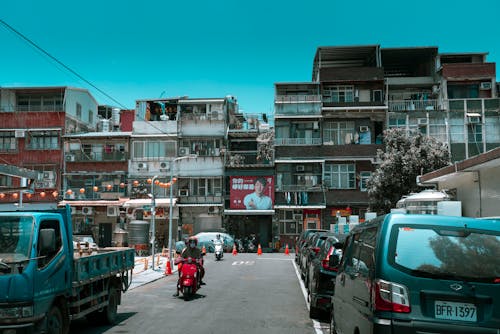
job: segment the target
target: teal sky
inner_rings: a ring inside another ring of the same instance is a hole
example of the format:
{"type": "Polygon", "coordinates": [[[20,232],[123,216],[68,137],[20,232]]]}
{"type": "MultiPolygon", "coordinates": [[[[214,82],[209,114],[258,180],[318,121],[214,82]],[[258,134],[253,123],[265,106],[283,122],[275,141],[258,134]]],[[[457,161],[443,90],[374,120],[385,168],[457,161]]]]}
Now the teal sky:
{"type": "MultiPolygon", "coordinates": [[[[437,46],[440,52],[489,52],[487,61],[500,63],[500,0],[486,0],[478,2],[443,0],[397,1],[391,0],[369,1],[365,0],[351,1],[326,0],[322,1],[270,0],[234,1],[161,1],[99,0],[74,1],[50,0],[28,0],[24,1],[2,1],[0,18],[127,108],[135,108],[135,100],[165,96],[213,97],[236,96],[244,113],[273,113],[274,82],[311,81],[312,63],[317,46],[380,44],[384,47],[437,46]]],[[[100,104],[117,105],[115,103],[69,72],[0,24],[0,86],[74,86],[88,89],[100,104]]]]}

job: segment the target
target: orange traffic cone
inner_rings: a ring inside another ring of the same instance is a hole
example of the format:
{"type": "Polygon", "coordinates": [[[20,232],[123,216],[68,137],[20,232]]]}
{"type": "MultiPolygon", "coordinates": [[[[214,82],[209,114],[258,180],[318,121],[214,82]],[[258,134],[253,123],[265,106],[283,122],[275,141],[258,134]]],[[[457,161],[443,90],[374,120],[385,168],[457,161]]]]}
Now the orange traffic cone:
{"type": "Polygon", "coordinates": [[[237,252],[236,245],[233,245],[232,255],[235,256],[237,255],[237,252]]]}
{"type": "Polygon", "coordinates": [[[165,268],[165,275],[171,275],[172,273],[171,264],[170,266],[170,262],[167,258],[167,260],[165,268]]]}
{"type": "Polygon", "coordinates": [[[258,256],[262,255],[262,249],[260,244],[258,244],[258,249],[257,254],[258,256]]]}
{"type": "Polygon", "coordinates": [[[289,255],[289,248],[288,244],[286,244],[285,253],[285,255],[289,255]]]}

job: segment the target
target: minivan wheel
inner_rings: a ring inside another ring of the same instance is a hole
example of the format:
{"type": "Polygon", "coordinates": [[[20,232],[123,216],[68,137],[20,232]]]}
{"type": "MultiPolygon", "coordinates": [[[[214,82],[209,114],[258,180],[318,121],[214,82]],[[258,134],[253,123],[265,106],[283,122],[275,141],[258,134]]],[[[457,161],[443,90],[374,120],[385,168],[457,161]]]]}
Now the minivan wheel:
{"type": "Polygon", "coordinates": [[[333,313],[333,309],[331,310],[330,319],[330,334],[337,334],[336,329],[333,313]]]}

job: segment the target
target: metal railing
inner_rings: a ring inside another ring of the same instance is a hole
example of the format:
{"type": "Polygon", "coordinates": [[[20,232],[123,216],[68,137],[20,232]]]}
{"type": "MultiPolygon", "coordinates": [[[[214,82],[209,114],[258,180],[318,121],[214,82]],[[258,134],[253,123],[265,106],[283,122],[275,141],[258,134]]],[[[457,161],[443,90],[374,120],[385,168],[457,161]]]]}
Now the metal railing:
{"type": "Polygon", "coordinates": [[[275,98],[275,102],[278,103],[283,103],[308,102],[316,102],[320,103],[321,101],[321,95],[277,95],[275,98]]]}
{"type": "Polygon", "coordinates": [[[128,152],[108,152],[110,153],[102,152],[93,152],[89,153],[83,152],[76,152],[72,152],[66,153],[65,157],[67,162],[75,162],[98,161],[126,161],[128,158],[128,152]]]}
{"type": "Polygon", "coordinates": [[[320,138],[275,138],[275,145],[321,145],[322,143],[322,139],[320,138]]]}
{"type": "Polygon", "coordinates": [[[435,111],[443,109],[438,105],[438,100],[392,100],[388,101],[388,110],[390,111],[435,111]]]}
{"type": "Polygon", "coordinates": [[[262,165],[269,166],[273,164],[273,159],[269,160],[260,158],[257,151],[227,151],[225,157],[225,165],[229,167],[240,167],[249,166],[262,165]]]}

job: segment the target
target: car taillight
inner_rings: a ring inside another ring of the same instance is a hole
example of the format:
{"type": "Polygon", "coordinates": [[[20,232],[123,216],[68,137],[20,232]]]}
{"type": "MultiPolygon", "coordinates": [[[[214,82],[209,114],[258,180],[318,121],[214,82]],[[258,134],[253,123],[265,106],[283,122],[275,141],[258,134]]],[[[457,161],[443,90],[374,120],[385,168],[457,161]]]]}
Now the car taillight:
{"type": "Polygon", "coordinates": [[[495,278],[494,281],[495,285],[496,284],[500,283],[500,278],[495,278]]]}
{"type": "Polygon", "coordinates": [[[381,280],[376,280],[372,287],[373,291],[372,290],[373,305],[374,309],[378,311],[390,311],[400,313],[408,313],[411,311],[409,297],[409,291],[405,286],[387,281],[381,280]]]}
{"type": "Polygon", "coordinates": [[[319,252],[320,250],[320,248],[319,247],[313,247],[312,249],[316,256],[319,252]]]}
{"type": "Polygon", "coordinates": [[[330,267],[329,263],[330,259],[330,255],[333,253],[334,249],[335,248],[331,247],[328,252],[326,258],[322,260],[322,266],[325,270],[334,271],[338,272],[338,267],[330,267]]]}

